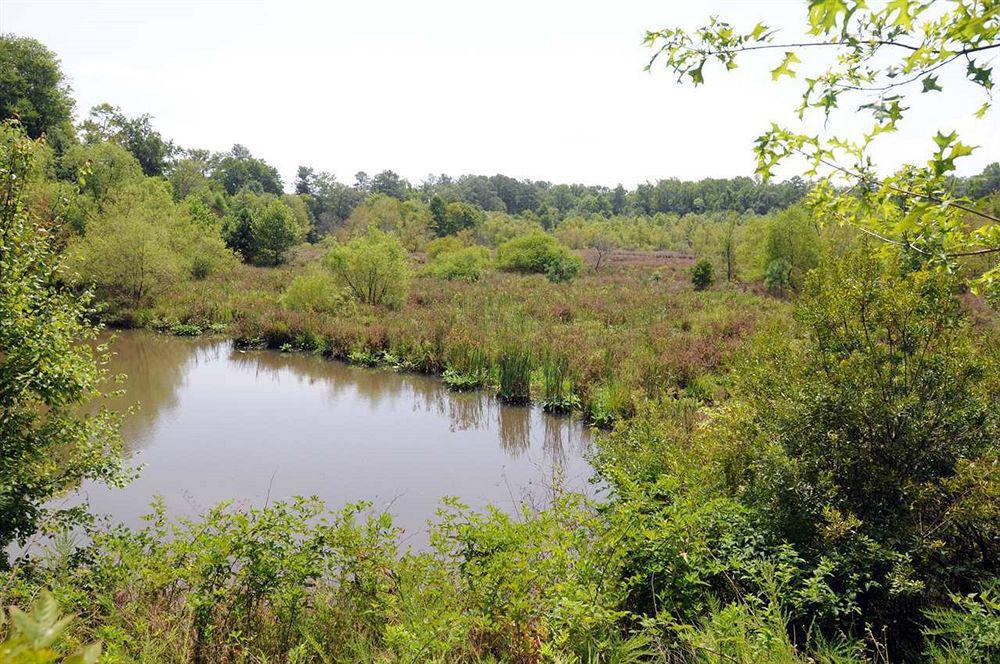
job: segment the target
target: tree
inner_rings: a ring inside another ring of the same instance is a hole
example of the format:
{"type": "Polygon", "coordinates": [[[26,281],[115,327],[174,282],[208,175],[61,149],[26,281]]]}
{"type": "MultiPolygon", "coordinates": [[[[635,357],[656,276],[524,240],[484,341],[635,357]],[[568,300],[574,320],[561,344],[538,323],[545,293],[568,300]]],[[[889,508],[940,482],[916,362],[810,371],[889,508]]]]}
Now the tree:
{"type": "Polygon", "coordinates": [[[277,169],[264,161],[253,157],[247,148],[238,144],[233,146],[231,152],[218,156],[218,163],[210,176],[219,183],[231,197],[243,189],[247,189],[255,193],[264,193],[278,195],[283,194],[283,185],[277,169]]]}
{"type": "Polygon", "coordinates": [[[199,215],[198,210],[189,206],[178,206],[171,198],[168,185],[161,180],[141,179],[130,184],[117,193],[106,210],[88,223],[84,234],[70,243],[67,252],[82,281],[96,288],[105,300],[132,308],[147,306],[159,295],[175,287],[187,278],[202,278],[232,261],[232,254],[225,247],[216,221],[206,209],[199,215]]]}
{"type": "Polygon", "coordinates": [[[406,199],[411,188],[409,183],[393,171],[386,170],[379,173],[372,178],[370,187],[371,193],[378,194],[383,194],[402,201],[406,199]]]}
{"type": "Polygon", "coordinates": [[[440,222],[436,216],[434,231],[438,236],[453,235],[467,229],[472,230],[482,221],[483,214],[481,210],[467,203],[458,201],[445,204],[440,222]]]}
{"type": "Polygon", "coordinates": [[[296,173],[295,190],[295,194],[301,194],[310,195],[314,194],[316,175],[314,169],[304,166],[299,166],[296,173]]]}
{"type": "Polygon", "coordinates": [[[113,142],[119,144],[133,154],[140,164],[145,174],[149,176],[163,175],[168,169],[179,150],[172,142],[163,138],[161,134],[152,128],[150,114],[145,114],[132,118],[125,116],[118,107],[105,103],[92,107],[89,118],[81,125],[86,143],[113,142]]]}
{"type": "Polygon", "coordinates": [[[195,192],[212,190],[213,184],[216,191],[221,191],[221,187],[214,181],[209,178],[211,167],[209,159],[205,156],[189,153],[187,157],[174,162],[171,166],[167,178],[173,188],[174,199],[178,201],[183,200],[195,192]]]}
{"type": "Polygon", "coordinates": [[[314,220],[317,235],[323,235],[331,232],[346,221],[355,209],[363,200],[364,194],[357,189],[337,181],[333,175],[325,172],[321,172],[315,176],[313,183],[314,192],[310,201],[313,211],[314,220]]]}
{"type": "Polygon", "coordinates": [[[344,244],[336,244],[323,259],[323,263],[331,272],[339,283],[346,288],[357,301],[370,305],[398,306],[405,300],[409,286],[410,272],[407,260],[407,251],[394,235],[372,228],[365,234],[354,238],[344,244]]]}
{"type": "Polygon", "coordinates": [[[241,254],[245,261],[264,266],[273,266],[282,263],[287,250],[304,239],[308,228],[308,220],[304,206],[296,196],[286,200],[270,195],[260,195],[245,191],[234,202],[232,210],[223,221],[223,234],[229,247],[241,254]]]}
{"type": "Polygon", "coordinates": [[[418,251],[429,239],[432,217],[428,206],[416,200],[401,201],[384,194],[373,194],[355,208],[345,223],[345,235],[354,236],[365,234],[373,227],[396,234],[408,251],[418,251]]]}
{"type": "Polygon", "coordinates": [[[434,195],[430,200],[429,205],[429,209],[431,213],[433,227],[436,234],[440,237],[449,234],[440,231],[447,226],[446,208],[446,204],[443,198],[438,195],[434,195]]]}
{"type": "Polygon", "coordinates": [[[74,103],[57,57],[41,43],[31,38],[0,34],[0,120],[16,119],[33,140],[45,135],[49,144],[60,152],[75,141],[75,131],[72,124],[74,103]]]}
{"type": "MultiPolygon", "coordinates": [[[[962,142],[955,131],[941,130],[928,142],[929,158],[925,164],[907,164],[888,177],[880,177],[876,150],[884,136],[896,131],[921,94],[942,94],[946,71],[962,66],[969,88],[959,92],[969,114],[983,120],[990,113],[995,61],[990,55],[1000,48],[1000,16],[995,1],[938,3],[900,0],[870,6],[862,0],[810,0],[807,6],[808,42],[781,43],[777,32],[761,22],[748,31],[741,31],[717,17],[695,32],[671,28],[647,33],[646,43],[656,49],[650,66],[661,60],[679,79],[704,84],[706,66],[713,61],[732,71],[743,54],[783,53],[771,73],[774,80],[796,76],[803,60],[798,53],[809,46],[810,60],[829,55],[822,67],[806,76],[798,116],[804,124],[794,129],[773,124],[756,140],[757,174],[767,181],[788,158],[805,159],[806,176],[817,179],[810,202],[820,218],[851,225],[888,245],[902,246],[922,262],[950,271],[969,257],[1000,253],[1000,218],[957,195],[949,180],[958,160],[976,149],[962,142]],[[811,133],[809,122],[817,112],[826,120],[847,100],[872,117],[869,127],[858,136],[837,135],[835,126],[822,133],[811,133]]],[[[989,287],[1000,280],[1000,264],[975,275],[972,288],[989,287]]]]}
{"type": "Polygon", "coordinates": [[[820,252],[819,237],[806,211],[799,206],[781,212],[766,220],[763,229],[762,245],[758,259],[765,274],[765,281],[770,289],[782,291],[787,287],[797,289],[802,283],[807,272],[818,265],[820,252]]]}
{"type": "Polygon", "coordinates": [[[92,145],[76,144],[66,150],[59,161],[60,171],[64,177],[78,183],[81,192],[90,198],[96,206],[97,211],[103,210],[115,191],[129,183],[142,178],[141,166],[132,154],[122,147],[113,143],[98,143],[92,145]]]}
{"type": "MultiPolygon", "coordinates": [[[[80,516],[80,509],[64,509],[48,504],[53,497],[85,480],[114,483],[123,481],[117,420],[104,408],[88,416],[80,408],[93,397],[104,378],[97,349],[85,342],[96,340],[98,328],[89,321],[92,313],[87,297],[79,297],[60,285],[64,281],[61,261],[52,249],[50,231],[36,222],[25,210],[22,198],[38,145],[28,140],[18,126],[7,123],[0,128],[0,414],[0,547],[32,535],[43,521],[71,521],[80,516]]],[[[7,556],[2,556],[0,566],[7,566],[7,556]]]]}
{"type": "Polygon", "coordinates": [[[708,288],[712,285],[714,278],[714,269],[712,263],[706,259],[700,259],[694,265],[691,271],[691,280],[695,290],[704,290],[708,288]]]}

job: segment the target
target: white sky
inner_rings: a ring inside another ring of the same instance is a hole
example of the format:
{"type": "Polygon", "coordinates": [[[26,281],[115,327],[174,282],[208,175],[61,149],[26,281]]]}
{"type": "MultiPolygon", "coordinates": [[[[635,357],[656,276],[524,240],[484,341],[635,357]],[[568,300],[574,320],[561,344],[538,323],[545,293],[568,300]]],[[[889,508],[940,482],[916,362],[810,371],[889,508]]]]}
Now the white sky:
{"type": "MultiPolygon", "coordinates": [[[[772,83],[769,74],[781,53],[748,60],[732,74],[706,70],[706,87],[681,86],[664,70],[642,71],[650,52],[640,44],[645,29],[679,25],[693,28],[713,12],[749,29],[759,18],[783,30],[785,38],[801,37],[806,0],[508,0],[488,3],[474,0],[238,1],[225,0],[117,1],[0,0],[0,31],[38,38],[60,56],[82,115],[93,105],[107,100],[131,115],[150,112],[159,131],[183,146],[225,150],[238,141],[279,168],[289,185],[299,163],[330,171],[350,184],[356,171],[391,168],[416,183],[430,173],[503,173],[514,177],[610,185],[673,177],[685,179],[753,174],[752,140],[773,120],[791,121],[801,82],[772,83]]],[[[884,164],[926,159],[934,131],[958,129],[965,142],[981,146],[974,156],[961,161],[960,174],[976,173],[987,163],[1000,159],[1000,125],[995,108],[982,122],[970,117],[983,100],[968,85],[944,94],[923,95],[902,132],[885,143],[884,164]]],[[[856,122],[849,112],[840,119],[850,126],[856,122]]]]}

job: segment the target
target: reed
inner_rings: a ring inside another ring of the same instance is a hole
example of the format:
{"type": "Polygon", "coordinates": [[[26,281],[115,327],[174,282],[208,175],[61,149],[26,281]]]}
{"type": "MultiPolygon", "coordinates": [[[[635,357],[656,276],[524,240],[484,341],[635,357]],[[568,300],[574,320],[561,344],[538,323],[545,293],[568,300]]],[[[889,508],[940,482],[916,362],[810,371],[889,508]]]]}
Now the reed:
{"type": "Polygon", "coordinates": [[[488,383],[490,374],[490,365],[488,353],[483,347],[461,344],[453,349],[449,354],[449,359],[442,377],[443,382],[450,388],[458,391],[476,389],[482,387],[488,383]]]}
{"type": "Polygon", "coordinates": [[[497,394],[500,399],[509,403],[522,404],[529,403],[531,399],[532,354],[522,347],[511,344],[502,346],[497,356],[495,363],[497,375],[497,394]]]}
{"type": "Polygon", "coordinates": [[[548,412],[569,412],[579,407],[581,399],[575,394],[573,375],[569,359],[564,355],[549,351],[542,358],[541,367],[542,389],[542,408],[548,412]]]}

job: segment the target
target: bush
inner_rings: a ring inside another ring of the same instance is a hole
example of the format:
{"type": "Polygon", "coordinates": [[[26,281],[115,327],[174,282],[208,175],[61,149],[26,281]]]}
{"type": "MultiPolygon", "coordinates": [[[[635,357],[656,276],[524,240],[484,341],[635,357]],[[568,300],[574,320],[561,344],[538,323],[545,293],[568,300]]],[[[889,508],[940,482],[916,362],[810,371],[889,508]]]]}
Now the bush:
{"type": "Polygon", "coordinates": [[[479,281],[490,264],[490,252],[485,247],[473,246],[438,254],[426,269],[427,274],[436,278],[449,280],[479,281]]]}
{"type": "Polygon", "coordinates": [[[996,405],[995,349],[975,346],[948,278],[937,274],[904,271],[898,263],[883,264],[873,258],[858,255],[843,263],[831,263],[809,275],[797,313],[799,340],[785,326],[761,337],[748,357],[734,369],[733,402],[706,432],[718,452],[729,490],[759,515],[761,525],[791,546],[855,607],[836,619],[845,621],[852,610],[888,627],[898,650],[916,647],[922,608],[956,588],[969,588],[988,575],[1000,553],[1000,512],[993,498],[1000,489],[998,480],[980,469],[994,467],[1000,412],[996,405]]]}
{"type": "Polygon", "coordinates": [[[308,274],[297,276],[285,290],[281,297],[281,303],[284,307],[293,311],[305,313],[327,313],[335,311],[338,307],[341,301],[340,293],[328,274],[317,271],[313,271],[308,274]]]}
{"type": "Polygon", "coordinates": [[[372,228],[364,235],[355,238],[344,244],[336,244],[324,258],[323,262],[340,285],[347,289],[353,298],[360,302],[371,305],[397,306],[403,303],[408,292],[410,277],[406,250],[395,235],[372,228]]]}
{"type": "Polygon", "coordinates": [[[567,250],[565,250],[556,258],[550,263],[546,271],[546,276],[548,280],[554,283],[560,283],[570,281],[576,277],[582,267],[582,258],[578,255],[567,250]]]}
{"type": "Polygon", "coordinates": [[[152,179],[125,184],[105,212],[88,223],[84,235],[71,241],[67,251],[84,282],[95,285],[105,299],[118,301],[131,307],[148,304],[186,279],[201,279],[235,261],[234,256],[226,248],[216,227],[203,227],[195,221],[179,206],[175,204],[165,183],[152,179]]]}
{"type": "Polygon", "coordinates": [[[710,261],[706,259],[700,259],[693,267],[691,273],[692,284],[696,290],[704,290],[711,286],[714,280],[714,268],[710,261]]]}
{"type": "Polygon", "coordinates": [[[769,262],[766,267],[764,277],[764,284],[767,289],[773,293],[782,294],[791,284],[791,276],[792,266],[786,259],[778,258],[769,262]]]}
{"type": "Polygon", "coordinates": [[[425,245],[424,250],[428,260],[433,260],[442,254],[458,250],[470,246],[470,238],[468,234],[452,235],[433,239],[425,245]]]}
{"type": "Polygon", "coordinates": [[[543,232],[535,232],[510,240],[499,246],[497,267],[505,271],[546,274],[554,281],[563,281],[571,279],[577,274],[582,264],[581,258],[562,245],[552,236],[543,232]]]}

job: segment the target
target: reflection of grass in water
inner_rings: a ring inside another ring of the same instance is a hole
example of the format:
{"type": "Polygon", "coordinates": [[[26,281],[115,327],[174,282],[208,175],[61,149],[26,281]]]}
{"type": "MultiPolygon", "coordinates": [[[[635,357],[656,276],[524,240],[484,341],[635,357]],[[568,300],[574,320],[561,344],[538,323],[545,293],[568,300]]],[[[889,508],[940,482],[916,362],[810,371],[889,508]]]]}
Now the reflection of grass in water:
{"type": "Polygon", "coordinates": [[[445,390],[439,381],[428,377],[409,374],[397,374],[385,369],[369,369],[350,365],[340,361],[333,361],[314,356],[292,353],[277,353],[272,351],[258,350],[243,352],[235,350],[230,354],[231,362],[250,369],[259,375],[266,375],[274,379],[280,376],[282,372],[288,371],[299,381],[305,381],[309,384],[322,383],[331,401],[354,397],[362,399],[374,409],[403,398],[410,399],[416,408],[422,403],[429,408],[445,390]]]}
{"type": "Polygon", "coordinates": [[[499,437],[502,448],[513,456],[517,456],[530,446],[530,409],[521,407],[499,408],[498,414],[499,430],[499,437]]]}
{"type": "Polygon", "coordinates": [[[561,467],[564,463],[566,458],[566,453],[564,441],[564,433],[568,434],[569,420],[561,421],[553,417],[543,417],[543,427],[544,431],[543,444],[543,448],[552,458],[554,463],[561,467]]]}
{"type": "Polygon", "coordinates": [[[483,429],[487,426],[489,411],[489,399],[483,395],[472,393],[471,394],[455,395],[448,394],[445,398],[447,405],[447,415],[450,421],[452,430],[464,431],[471,429],[483,429]]]}

